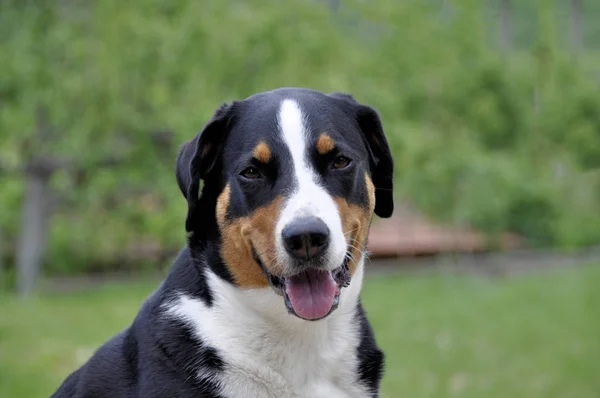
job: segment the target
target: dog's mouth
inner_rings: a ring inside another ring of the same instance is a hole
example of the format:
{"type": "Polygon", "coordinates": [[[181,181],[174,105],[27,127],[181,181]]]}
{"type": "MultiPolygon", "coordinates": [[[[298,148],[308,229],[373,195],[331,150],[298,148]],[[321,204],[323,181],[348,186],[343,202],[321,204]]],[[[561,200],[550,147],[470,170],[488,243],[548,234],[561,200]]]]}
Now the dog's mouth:
{"type": "Polygon", "coordinates": [[[283,296],[286,307],[289,313],[306,320],[315,321],[326,317],[338,307],[341,289],[348,286],[351,280],[349,268],[350,253],[348,253],[341,266],[332,271],[328,271],[315,268],[309,268],[292,276],[282,277],[274,275],[267,271],[262,263],[258,261],[266,275],[275,292],[283,296]]]}

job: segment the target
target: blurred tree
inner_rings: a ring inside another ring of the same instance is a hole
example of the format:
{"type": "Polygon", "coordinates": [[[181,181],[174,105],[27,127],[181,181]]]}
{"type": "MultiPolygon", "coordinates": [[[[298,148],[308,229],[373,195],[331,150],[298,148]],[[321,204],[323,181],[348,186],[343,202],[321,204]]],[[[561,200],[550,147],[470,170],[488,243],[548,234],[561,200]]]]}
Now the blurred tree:
{"type": "Polygon", "coordinates": [[[504,51],[508,51],[512,48],[511,27],[511,4],[510,0],[500,0],[500,11],[499,15],[500,19],[500,37],[501,47],[504,51]]]}
{"type": "Polygon", "coordinates": [[[583,42],[582,15],[583,11],[582,6],[582,0],[571,0],[571,44],[573,52],[577,53],[581,50],[583,42]]]}
{"type": "Polygon", "coordinates": [[[44,151],[44,147],[48,145],[53,135],[48,124],[47,115],[44,108],[39,108],[37,114],[37,123],[35,135],[33,136],[28,149],[28,156],[25,167],[25,195],[21,212],[21,221],[16,258],[17,280],[17,290],[21,296],[25,297],[30,295],[35,286],[41,266],[47,238],[47,230],[51,196],[49,188],[50,178],[60,166],[58,159],[50,158],[44,151]]]}

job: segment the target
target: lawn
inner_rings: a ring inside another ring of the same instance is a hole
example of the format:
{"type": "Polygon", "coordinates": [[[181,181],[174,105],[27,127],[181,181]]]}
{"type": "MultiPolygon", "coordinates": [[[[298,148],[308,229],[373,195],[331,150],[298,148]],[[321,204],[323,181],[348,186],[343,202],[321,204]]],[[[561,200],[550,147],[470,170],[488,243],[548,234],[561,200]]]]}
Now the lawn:
{"type": "MultiPolygon", "coordinates": [[[[379,341],[387,355],[387,370],[383,385],[383,397],[499,397],[532,397],[597,398],[600,394],[600,265],[545,272],[512,279],[489,279],[473,276],[459,276],[440,273],[388,277],[372,276],[367,280],[363,297],[379,341]]],[[[146,282],[135,285],[114,285],[89,293],[38,297],[26,303],[5,295],[0,298],[0,398],[48,397],[67,374],[86,359],[100,343],[129,324],[141,303],[155,286],[146,282]]]]}

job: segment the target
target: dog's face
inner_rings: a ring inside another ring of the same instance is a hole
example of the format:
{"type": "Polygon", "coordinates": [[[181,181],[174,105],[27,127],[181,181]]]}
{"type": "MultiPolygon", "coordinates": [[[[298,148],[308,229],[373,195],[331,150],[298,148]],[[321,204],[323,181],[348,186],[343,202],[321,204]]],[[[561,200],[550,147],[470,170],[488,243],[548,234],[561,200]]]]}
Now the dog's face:
{"type": "Polygon", "coordinates": [[[245,100],[222,106],[198,136],[183,146],[177,161],[177,179],[189,206],[186,228],[190,234],[190,245],[206,247],[206,242],[216,244],[219,259],[217,273],[243,289],[272,288],[282,299],[289,312],[303,319],[314,320],[326,317],[337,307],[341,289],[347,286],[364,254],[372,213],[388,218],[393,210],[392,187],[393,162],[379,118],[373,109],[359,104],[346,94],[324,94],[304,89],[280,89],[253,96],[245,100]],[[201,179],[204,186],[200,195],[201,179]]]}

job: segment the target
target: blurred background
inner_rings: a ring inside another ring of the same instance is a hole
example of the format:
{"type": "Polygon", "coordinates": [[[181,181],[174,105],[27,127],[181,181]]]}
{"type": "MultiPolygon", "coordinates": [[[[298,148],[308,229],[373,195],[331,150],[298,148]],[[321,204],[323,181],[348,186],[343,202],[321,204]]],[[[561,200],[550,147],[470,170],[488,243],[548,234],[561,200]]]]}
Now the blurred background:
{"type": "Polygon", "coordinates": [[[174,161],[180,145],[198,132],[219,104],[282,86],[303,86],[326,92],[345,91],[379,110],[395,157],[397,212],[391,220],[374,220],[369,247],[372,253],[363,298],[378,339],[388,357],[383,397],[554,397],[575,398],[600,397],[600,187],[600,3],[596,0],[287,0],[285,4],[264,0],[94,0],[0,0],[0,397],[46,397],[103,342],[131,322],[144,298],[153,290],[186,240],[183,225],[187,207],[174,178],[174,161]]]}

